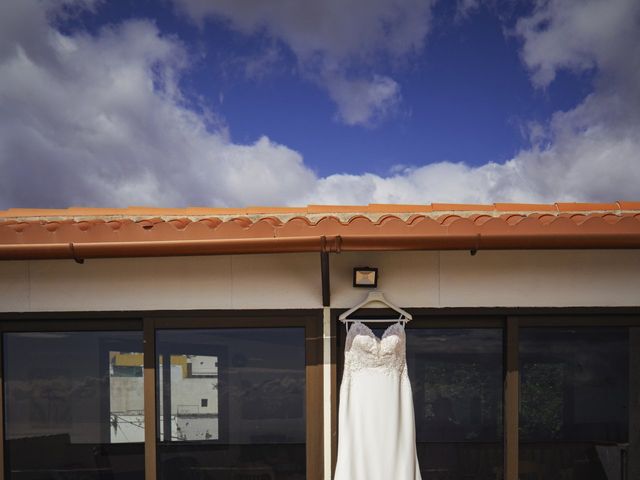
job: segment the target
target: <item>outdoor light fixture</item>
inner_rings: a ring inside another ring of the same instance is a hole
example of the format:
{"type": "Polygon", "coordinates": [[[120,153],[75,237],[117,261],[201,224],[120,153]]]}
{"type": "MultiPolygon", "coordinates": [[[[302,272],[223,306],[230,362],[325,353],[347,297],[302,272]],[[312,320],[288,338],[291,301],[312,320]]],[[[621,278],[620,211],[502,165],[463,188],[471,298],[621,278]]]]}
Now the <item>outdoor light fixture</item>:
{"type": "Polygon", "coordinates": [[[369,267],[355,267],[353,271],[353,287],[372,288],[377,288],[378,278],[378,269],[369,267]]]}

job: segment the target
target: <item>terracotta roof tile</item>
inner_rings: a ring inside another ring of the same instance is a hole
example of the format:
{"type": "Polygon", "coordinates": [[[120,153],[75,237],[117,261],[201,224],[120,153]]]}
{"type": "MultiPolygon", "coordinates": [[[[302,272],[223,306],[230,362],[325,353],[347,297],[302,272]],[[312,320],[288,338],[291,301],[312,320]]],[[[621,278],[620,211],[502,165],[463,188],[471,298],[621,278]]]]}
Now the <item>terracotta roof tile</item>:
{"type": "Polygon", "coordinates": [[[318,213],[347,213],[360,212],[367,211],[368,206],[360,206],[338,205],[309,205],[307,208],[307,213],[311,214],[318,213]]]}
{"type": "Polygon", "coordinates": [[[555,204],[533,204],[511,203],[494,203],[496,211],[504,211],[511,212],[518,211],[527,212],[529,211],[534,212],[553,211],[557,211],[555,204]]]}
{"type": "Polygon", "coordinates": [[[495,210],[494,205],[466,204],[456,204],[440,203],[431,204],[433,211],[490,211],[495,210]]]}
{"type": "Polygon", "coordinates": [[[589,211],[605,211],[616,210],[619,208],[617,203],[556,203],[558,210],[564,212],[589,211]]]}
{"type": "Polygon", "coordinates": [[[620,209],[625,210],[640,210],[640,201],[638,202],[624,201],[618,201],[617,204],[618,204],[620,209]]]}
{"type": "Polygon", "coordinates": [[[471,204],[393,205],[375,204],[360,206],[311,205],[307,207],[250,207],[241,209],[193,207],[178,209],[135,207],[116,209],[75,207],[55,210],[29,209],[12,209],[0,212],[0,258],[50,258],[45,255],[57,248],[62,252],[73,242],[75,252],[83,251],[105,256],[112,255],[97,248],[117,248],[123,251],[135,243],[134,253],[139,254],[175,251],[176,245],[184,245],[191,254],[204,253],[271,251],[267,244],[286,250],[328,248],[325,238],[334,237],[331,249],[385,249],[462,248],[480,242],[487,248],[566,248],[570,244],[582,248],[617,245],[626,248],[640,248],[640,202],[618,202],[614,204],[595,203],[515,204],[476,205],[471,204]],[[41,256],[29,257],[20,252],[47,247],[41,256]]]}
{"type": "Polygon", "coordinates": [[[258,214],[274,214],[278,213],[282,214],[291,213],[300,213],[304,214],[308,211],[306,207],[275,207],[255,206],[247,207],[243,210],[249,215],[258,214]]]}
{"type": "Polygon", "coordinates": [[[395,204],[368,204],[368,211],[372,212],[385,213],[398,213],[421,212],[429,212],[433,211],[432,205],[422,204],[424,205],[419,205],[411,204],[413,205],[395,204]]]}

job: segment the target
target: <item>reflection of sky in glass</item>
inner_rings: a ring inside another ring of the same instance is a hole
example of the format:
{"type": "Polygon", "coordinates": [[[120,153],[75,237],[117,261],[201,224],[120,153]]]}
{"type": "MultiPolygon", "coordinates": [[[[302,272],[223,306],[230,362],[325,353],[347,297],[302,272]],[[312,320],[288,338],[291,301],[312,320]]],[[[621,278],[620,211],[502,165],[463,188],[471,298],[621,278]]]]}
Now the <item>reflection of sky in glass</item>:
{"type": "MultiPolygon", "coordinates": [[[[116,394],[123,394],[124,390],[113,391],[113,379],[111,375],[111,352],[117,351],[130,352],[142,352],[142,332],[106,332],[88,331],[84,332],[40,332],[4,333],[4,341],[6,426],[7,438],[40,438],[53,435],[68,435],[71,444],[109,443],[113,441],[109,434],[113,417],[110,408],[116,394]]],[[[139,384],[130,386],[132,395],[141,398],[143,389],[141,378],[139,384]]],[[[142,430],[143,425],[141,420],[136,428],[142,430]]]]}

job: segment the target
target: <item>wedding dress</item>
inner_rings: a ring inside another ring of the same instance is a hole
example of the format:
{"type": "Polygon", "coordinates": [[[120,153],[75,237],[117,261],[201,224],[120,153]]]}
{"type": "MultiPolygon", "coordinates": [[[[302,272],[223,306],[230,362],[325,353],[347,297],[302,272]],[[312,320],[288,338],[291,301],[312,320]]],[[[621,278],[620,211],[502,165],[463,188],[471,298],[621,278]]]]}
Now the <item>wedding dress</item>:
{"type": "Polygon", "coordinates": [[[415,439],[415,423],[412,393],[406,365],[406,339],[404,327],[401,323],[392,324],[379,339],[372,330],[361,322],[355,322],[348,330],[345,347],[344,371],[340,389],[338,455],[334,480],[421,480],[417,457],[415,439]]]}

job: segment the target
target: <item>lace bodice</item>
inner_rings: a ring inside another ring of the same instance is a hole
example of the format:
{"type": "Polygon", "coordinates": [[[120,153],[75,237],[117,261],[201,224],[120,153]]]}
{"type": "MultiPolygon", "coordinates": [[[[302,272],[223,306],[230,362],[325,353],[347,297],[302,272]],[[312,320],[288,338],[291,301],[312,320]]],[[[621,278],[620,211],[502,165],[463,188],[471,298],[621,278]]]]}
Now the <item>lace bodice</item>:
{"type": "Polygon", "coordinates": [[[366,369],[375,369],[381,373],[402,375],[405,371],[406,362],[405,349],[405,335],[404,326],[400,323],[394,323],[386,329],[381,338],[377,337],[370,328],[361,322],[354,322],[348,332],[345,347],[345,376],[366,369]]]}

